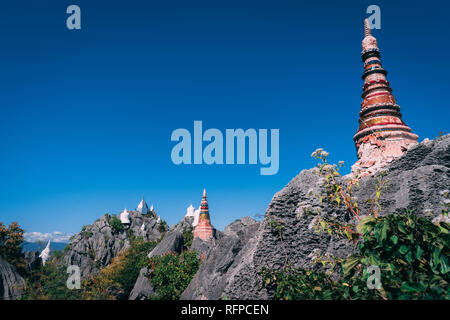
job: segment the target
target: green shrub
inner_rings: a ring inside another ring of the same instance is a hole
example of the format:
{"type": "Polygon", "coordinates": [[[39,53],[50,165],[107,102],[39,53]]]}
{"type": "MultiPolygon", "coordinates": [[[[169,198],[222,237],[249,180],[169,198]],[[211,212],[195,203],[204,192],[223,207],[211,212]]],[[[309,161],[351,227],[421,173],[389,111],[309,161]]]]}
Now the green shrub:
{"type": "Polygon", "coordinates": [[[113,229],[113,233],[117,233],[115,234],[122,232],[124,229],[124,227],[121,221],[117,217],[116,215],[113,215],[109,221],[109,223],[112,229],[113,229]]]}
{"type": "Polygon", "coordinates": [[[147,258],[147,254],[156,246],[156,241],[148,242],[144,241],[140,238],[136,238],[132,243],[131,247],[127,251],[125,255],[122,268],[119,271],[115,280],[118,284],[119,283],[124,292],[123,298],[127,299],[133,288],[138,277],[141,268],[145,267],[147,258]]]}
{"type": "Polygon", "coordinates": [[[15,267],[20,274],[24,275],[26,271],[26,265],[24,257],[21,246],[24,240],[23,235],[24,231],[16,221],[12,223],[6,228],[4,224],[0,221],[0,256],[8,262],[15,267]]]}
{"type": "Polygon", "coordinates": [[[261,273],[266,288],[274,294],[274,299],[446,299],[450,299],[450,290],[448,284],[450,280],[450,270],[448,258],[450,239],[450,225],[444,222],[439,225],[435,225],[426,218],[418,217],[410,213],[394,214],[377,218],[369,216],[364,219],[358,224],[357,229],[363,235],[363,240],[358,247],[358,253],[346,259],[341,264],[341,279],[336,282],[331,281],[327,274],[301,269],[288,269],[280,271],[270,271],[264,268],[261,273]],[[369,289],[367,283],[371,275],[366,269],[371,266],[378,266],[381,272],[380,289],[369,289]]]}
{"type": "Polygon", "coordinates": [[[93,232],[91,231],[84,231],[82,234],[82,236],[86,239],[88,239],[93,236],[93,232]]]}
{"type": "Polygon", "coordinates": [[[190,248],[192,244],[193,238],[193,228],[190,226],[183,230],[183,237],[184,245],[186,248],[190,248]]]}
{"type": "Polygon", "coordinates": [[[168,230],[168,226],[166,222],[163,219],[158,225],[157,229],[160,233],[164,233],[168,230]]]}
{"type": "Polygon", "coordinates": [[[148,276],[156,292],[156,296],[150,298],[157,300],[177,300],[189,284],[200,266],[200,262],[195,251],[184,251],[182,254],[170,253],[160,256],[150,258],[147,262],[147,266],[149,270],[148,276]]]}
{"type": "Polygon", "coordinates": [[[33,276],[32,280],[28,279],[24,293],[21,298],[24,300],[76,300],[81,299],[81,290],[75,289],[71,290],[67,288],[66,283],[69,276],[65,267],[54,262],[47,262],[45,266],[41,267],[33,276]]]}
{"type": "MultiPolygon", "coordinates": [[[[113,258],[110,264],[102,269],[97,275],[89,278],[82,282],[83,295],[83,299],[95,300],[128,299],[130,293],[138,277],[141,268],[146,267],[147,255],[156,245],[156,241],[146,242],[140,238],[136,238],[131,241],[130,248],[113,258]]],[[[99,260],[97,267],[101,267],[99,260]]]]}

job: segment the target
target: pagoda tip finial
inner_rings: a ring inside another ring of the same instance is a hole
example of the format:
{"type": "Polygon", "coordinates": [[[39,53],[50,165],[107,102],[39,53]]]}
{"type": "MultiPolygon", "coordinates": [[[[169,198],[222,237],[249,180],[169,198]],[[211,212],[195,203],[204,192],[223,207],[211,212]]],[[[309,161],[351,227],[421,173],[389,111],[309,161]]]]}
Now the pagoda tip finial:
{"type": "Polygon", "coordinates": [[[368,19],[367,17],[364,21],[364,27],[365,37],[371,36],[371,30],[368,19]]]}
{"type": "Polygon", "coordinates": [[[206,197],[206,190],[204,187],[203,193],[203,197],[206,197]]]}

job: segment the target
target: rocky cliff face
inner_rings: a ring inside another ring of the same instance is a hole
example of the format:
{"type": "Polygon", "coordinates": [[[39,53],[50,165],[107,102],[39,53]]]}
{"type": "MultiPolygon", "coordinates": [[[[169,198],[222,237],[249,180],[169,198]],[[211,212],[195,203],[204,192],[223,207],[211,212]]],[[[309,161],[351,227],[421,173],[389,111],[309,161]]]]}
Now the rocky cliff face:
{"type": "MultiPolygon", "coordinates": [[[[265,213],[265,218],[261,225],[248,223],[230,225],[223,238],[211,249],[193,281],[182,295],[183,299],[218,299],[224,297],[228,299],[267,299],[271,296],[263,287],[259,273],[262,267],[278,269],[287,264],[293,267],[318,268],[312,261],[315,256],[329,254],[336,257],[346,257],[355,251],[355,246],[346,241],[330,237],[327,233],[317,233],[313,228],[315,215],[310,212],[319,212],[322,217],[335,217],[341,222],[349,222],[354,218],[347,214],[345,210],[325,201],[321,202],[315,194],[319,194],[324,181],[315,169],[304,170],[283,189],[275,194],[265,213]],[[284,225],[281,233],[273,229],[273,220],[284,225]]],[[[412,210],[418,215],[436,219],[441,215],[443,197],[441,191],[450,189],[450,134],[433,141],[423,142],[412,148],[403,156],[386,168],[386,189],[382,190],[381,201],[381,215],[412,210]]],[[[376,180],[380,176],[367,176],[362,179],[359,186],[353,191],[363,212],[367,212],[368,207],[367,200],[373,198],[376,191],[376,180]]]]}
{"type": "Polygon", "coordinates": [[[25,282],[23,278],[18,274],[14,267],[5,260],[0,256],[0,300],[15,300],[19,299],[23,292],[25,286],[25,282]]]}
{"type": "Polygon", "coordinates": [[[232,276],[237,266],[245,260],[245,250],[242,250],[254,236],[260,227],[260,223],[248,217],[245,217],[230,224],[212,245],[211,252],[207,247],[202,250],[202,242],[199,238],[195,239],[193,244],[206,254],[206,259],[191,282],[182,295],[181,299],[191,300],[204,298],[216,300],[222,298],[223,293],[228,281],[232,276]]]}
{"type": "MultiPolygon", "coordinates": [[[[183,233],[185,229],[192,227],[193,218],[185,218],[165,234],[160,243],[148,254],[148,258],[156,256],[162,255],[168,252],[182,253],[185,248],[183,233]]],[[[129,300],[144,300],[154,294],[154,289],[147,277],[148,272],[148,268],[142,268],[135,284],[130,294],[129,300]]]]}
{"type": "Polygon", "coordinates": [[[105,215],[96,221],[91,225],[84,227],[82,231],[74,236],[69,245],[69,250],[65,252],[62,260],[65,265],[76,265],[80,267],[81,274],[83,278],[97,273],[101,268],[110,264],[111,260],[120,252],[130,247],[130,235],[142,237],[146,240],[150,241],[160,239],[161,233],[158,229],[159,224],[155,215],[143,215],[134,211],[129,211],[130,225],[120,232],[115,232],[110,224],[111,218],[109,215],[105,215]]]}

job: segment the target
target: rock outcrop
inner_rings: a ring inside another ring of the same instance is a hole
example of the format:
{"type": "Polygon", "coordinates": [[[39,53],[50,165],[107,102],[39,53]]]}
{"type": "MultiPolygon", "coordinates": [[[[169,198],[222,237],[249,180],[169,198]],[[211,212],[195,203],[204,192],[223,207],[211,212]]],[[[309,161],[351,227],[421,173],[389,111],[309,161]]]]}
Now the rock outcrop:
{"type": "MultiPolygon", "coordinates": [[[[266,211],[264,220],[257,230],[248,230],[236,224],[228,226],[225,235],[209,252],[207,257],[195,277],[182,296],[183,299],[218,299],[222,297],[229,299],[268,299],[272,296],[264,288],[259,273],[263,267],[278,269],[287,264],[291,266],[316,269],[321,268],[312,262],[315,256],[328,254],[337,257],[345,258],[355,251],[355,246],[345,240],[339,240],[325,232],[317,233],[313,227],[319,213],[324,217],[333,217],[344,223],[352,221],[353,217],[349,215],[343,207],[338,207],[326,201],[319,201],[318,195],[325,180],[318,174],[316,169],[304,170],[284,188],[275,194],[266,211]],[[276,229],[275,225],[283,225],[281,233],[276,229]]],[[[443,203],[442,191],[450,189],[450,134],[432,141],[425,141],[413,147],[404,155],[385,168],[386,188],[382,190],[380,202],[382,215],[404,212],[410,209],[418,215],[435,219],[440,216],[443,203]]],[[[376,181],[380,178],[380,174],[364,177],[354,192],[363,213],[367,211],[369,205],[365,202],[374,197],[376,190],[376,181]]]]}
{"type": "Polygon", "coordinates": [[[119,232],[115,232],[110,223],[112,217],[106,214],[92,224],[84,227],[83,230],[74,236],[69,245],[69,250],[65,252],[62,260],[65,265],[76,265],[80,267],[81,274],[83,278],[96,274],[103,267],[109,265],[112,259],[120,252],[130,247],[130,236],[132,235],[141,237],[145,240],[150,241],[160,239],[161,233],[158,229],[159,224],[156,215],[152,214],[144,215],[134,211],[129,211],[129,218],[131,222],[130,226],[125,226],[125,229],[119,232]]]}
{"type": "Polygon", "coordinates": [[[39,251],[28,251],[24,253],[25,263],[26,261],[26,267],[27,273],[31,275],[32,274],[38,270],[41,266],[42,265],[42,261],[40,257],[39,256],[39,251]]]}
{"type": "MultiPolygon", "coordinates": [[[[187,228],[192,228],[192,224],[193,220],[192,217],[185,217],[183,220],[166,233],[158,245],[148,254],[148,258],[165,254],[169,252],[182,253],[185,248],[184,244],[183,231],[187,228]]],[[[146,300],[149,296],[154,294],[154,289],[147,277],[148,269],[143,267],[140,271],[138,278],[129,296],[129,300],[146,300]]]]}
{"type": "Polygon", "coordinates": [[[22,294],[25,287],[25,282],[23,278],[18,274],[15,268],[0,256],[0,300],[16,300],[20,298],[22,294]]]}
{"type": "MultiPolygon", "coordinates": [[[[260,223],[248,217],[245,217],[234,222],[227,226],[223,233],[212,246],[212,250],[205,252],[206,259],[189,285],[183,293],[181,299],[193,300],[196,299],[203,299],[216,300],[222,298],[223,291],[227,284],[228,279],[230,278],[234,271],[233,265],[236,266],[243,262],[245,256],[241,254],[242,250],[255,235],[260,226],[260,223]]],[[[195,245],[201,249],[203,244],[200,243],[195,245]]]]}

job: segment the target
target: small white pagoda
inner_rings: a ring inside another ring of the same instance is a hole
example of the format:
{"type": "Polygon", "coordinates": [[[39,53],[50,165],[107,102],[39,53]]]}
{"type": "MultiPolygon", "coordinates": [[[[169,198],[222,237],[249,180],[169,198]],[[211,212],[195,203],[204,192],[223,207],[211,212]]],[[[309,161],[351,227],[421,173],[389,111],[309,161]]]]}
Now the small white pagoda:
{"type": "Polygon", "coordinates": [[[49,240],[46,247],[45,248],[40,254],[39,256],[41,259],[44,266],[46,262],[50,257],[50,240],[49,240]]]}
{"type": "Polygon", "coordinates": [[[149,210],[148,206],[144,198],[144,196],[138,205],[138,208],[137,206],[136,211],[142,214],[148,214],[152,209],[149,210]]]}
{"type": "Polygon", "coordinates": [[[131,223],[129,219],[129,213],[126,208],[125,208],[123,212],[119,214],[119,218],[123,225],[124,224],[129,224],[131,223]]]}
{"type": "Polygon", "coordinates": [[[195,209],[192,204],[187,208],[187,211],[185,217],[193,217],[193,221],[192,226],[194,227],[198,224],[200,209],[195,209]]]}

